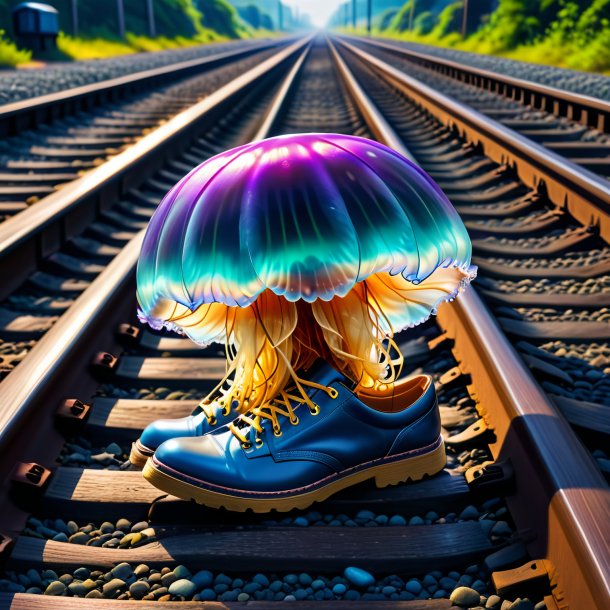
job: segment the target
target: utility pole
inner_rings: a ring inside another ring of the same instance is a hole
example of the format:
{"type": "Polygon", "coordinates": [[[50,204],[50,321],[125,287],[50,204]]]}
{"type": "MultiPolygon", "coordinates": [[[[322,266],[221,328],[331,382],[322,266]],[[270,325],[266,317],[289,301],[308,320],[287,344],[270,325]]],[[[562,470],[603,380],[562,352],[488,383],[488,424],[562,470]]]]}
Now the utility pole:
{"type": "Polygon", "coordinates": [[[119,35],[120,39],[125,37],[125,26],[124,7],[123,0],[117,0],[117,16],[119,35]]]}
{"type": "Polygon", "coordinates": [[[73,36],[77,36],[79,28],[78,19],[78,13],[77,0],[71,0],[72,27],[72,32],[73,36]]]}
{"type": "Polygon", "coordinates": [[[467,34],[468,22],[468,0],[463,0],[464,2],[463,11],[462,32],[462,38],[466,38],[467,34]]]}
{"type": "Polygon", "coordinates": [[[416,0],[411,0],[410,10],[409,19],[409,31],[413,31],[414,14],[415,8],[416,0]]]}
{"type": "Polygon", "coordinates": [[[355,31],[356,28],[356,0],[352,0],[352,26],[355,31]]]}
{"type": "Polygon", "coordinates": [[[371,36],[371,32],[372,10],[372,0],[367,0],[367,32],[369,37],[371,36]]]}
{"type": "Polygon", "coordinates": [[[155,37],[156,35],[155,18],[154,13],[153,0],[146,0],[147,17],[148,25],[149,37],[155,37]]]}

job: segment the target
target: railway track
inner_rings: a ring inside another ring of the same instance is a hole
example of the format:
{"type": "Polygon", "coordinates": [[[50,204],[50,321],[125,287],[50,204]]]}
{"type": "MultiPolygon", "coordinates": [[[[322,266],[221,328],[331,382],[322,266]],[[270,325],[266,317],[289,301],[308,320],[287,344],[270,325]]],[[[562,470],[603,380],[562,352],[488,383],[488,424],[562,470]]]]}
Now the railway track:
{"type": "MultiPolygon", "coordinates": [[[[0,581],[0,608],[83,608],[88,607],[119,608],[125,599],[155,600],[155,607],[185,599],[222,601],[228,607],[255,600],[260,608],[283,598],[305,607],[334,598],[340,607],[447,608],[456,585],[479,591],[486,599],[460,599],[463,606],[501,607],[494,588],[506,599],[529,596],[542,608],[605,608],[608,600],[608,488],[590,456],[559,411],[563,411],[591,450],[606,436],[585,426],[586,401],[576,400],[570,417],[555,387],[578,397],[577,387],[596,397],[595,388],[570,385],[557,371],[575,380],[561,354],[552,360],[546,339],[593,345],[570,320],[574,311],[600,311],[604,303],[592,297],[587,304],[543,301],[547,294],[522,291],[524,302],[501,299],[524,270],[535,277],[533,258],[548,277],[558,268],[569,280],[605,261],[603,231],[583,232],[578,216],[555,210],[551,197],[562,188],[569,202],[596,204],[594,193],[566,194],[565,186],[550,184],[547,194],[531,191],[528,162],[514,159],[515,170],[506,169],[445,127],[442,112],[422,103],[398,72],[345,41],[299,40],[224,86],[67,189],[64,200],[33,207],[0,227],[4,267],[20,265],[5,292],[5,309],[19,313],[0,333],[3,340],[33,342],[0,385],[0,443],[5,484],[1,495],[6,563],[5,579],[0,581]],[[225,367],[215,350],[198,351],[181,338],[149,332],[136,325],[133,273],[145,224],[162,194],[189,168],[225,148],[268,135],[316,130],[341,132],[376,138],[412,157],[441,184],[469,224],[481,277],[476,281],[496,317],[473,290],[440,311],[436,319],[400,338],[409,374],[421,369],[434,375],[449,455],[445,472],[420,484],[381,489],[361,485],[303,513],[262,517],[210,511],[160,494],[125,463],[131,441],[150,420],[188,414],[225,367]],[[342,573],[350,565],[373,573],[374,584],[359,584],[342,573]],[[45,309],[54,320],[28,322],[17,305],[27,303],[36,318],[45,309]],[[70,256],[91,267],[78,275],[58,254],[70,256]],[[34,281],[53,267],[61,282],[34,281]],[[566,252],[584,264],[551,264],[566,252]],[[551,244],[541,236],[555,230],[551,244]],[[525,332],[526,342],[510,345],[525,332]]],[[[606,319],[600,316],[589,332],[597,339],[606,319]]]]}
{"type": "Polygon", "coordinates": [[[351,40],[397,68],[461,102],[470,106],[478,112],[544,146],[548,151],[566,159],[571,163],[605,177],[610,177],[610,102],[594,97],[588,96],[462,64],[390,43],[361,39],[351,40]]]}
{"type": "Polygon", "coordinates": [[[0,106],[0,133],[4,136],[0,149],[0,222],[38,202],[132,144],[140,137],[174,115],[197,102],[257,63],[274,53],[285,41],[266,42],[237,46],[232,50],[223,50],[205,57],[176,63],[0,106]]]}

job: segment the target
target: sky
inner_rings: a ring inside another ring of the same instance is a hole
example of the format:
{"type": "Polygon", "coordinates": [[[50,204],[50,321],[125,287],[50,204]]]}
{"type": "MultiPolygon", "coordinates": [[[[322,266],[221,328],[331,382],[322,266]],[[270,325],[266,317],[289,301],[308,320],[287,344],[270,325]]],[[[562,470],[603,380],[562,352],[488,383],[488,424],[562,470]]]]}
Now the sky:
{"type": "Polygon", "coordinates": [[[298,6],[301,12],[309,14],[314,25],[322,27],[326,24],[329,18],[339,5],[341,0],[284,0],[284,2],[294,8],[298,6]]]}

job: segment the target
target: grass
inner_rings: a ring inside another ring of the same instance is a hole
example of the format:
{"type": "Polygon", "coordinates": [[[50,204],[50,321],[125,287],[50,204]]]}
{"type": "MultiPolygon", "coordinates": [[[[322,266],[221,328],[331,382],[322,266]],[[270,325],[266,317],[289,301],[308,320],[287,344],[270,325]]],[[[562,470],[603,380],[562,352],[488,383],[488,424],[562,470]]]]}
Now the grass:
{"type": "MultiPolygon", "coordinates": [[[[585,45],[567,41],[561,36],[552,32],[544,38],[532,44],[521,45],[508,49],[485,37],[484,33],[474,33],[464,40],[457,32],[440,37],[433,31],[428,34],[420,34],[412,32],[400,32],[389,30],[373,30],[372,35],[382,37],[488,55],[493,55],[515,60],[577,70],[610,74],[610,30],[604,30],[585,45]]],[[[363,28],[354,29],[342,29],[347,33],[362,35],[367,34],[363,28]]]]}
{"type": "Polygon", "coordinates": [[[20,64],[26,63],[30,61],[32,55],[31,51],[18,49],[15,43],[5,37],[4,32],[0,29],[0,66],[14,67],[20,64]]]}
{"type": "Polygon", "coordinates": [[[201,30],[196,36],[189,38],[179,36],[174,38],[162,37],[151,38],[146,36],[127,33],[124,40],[99,38],[79,38],[60,33],[57,43],[59,52],[68,59],[77,60],[101,59],[140,52],[150,52],[173,49],[229,40],[229,37],[222,36],[211,30],[201,30]]]}

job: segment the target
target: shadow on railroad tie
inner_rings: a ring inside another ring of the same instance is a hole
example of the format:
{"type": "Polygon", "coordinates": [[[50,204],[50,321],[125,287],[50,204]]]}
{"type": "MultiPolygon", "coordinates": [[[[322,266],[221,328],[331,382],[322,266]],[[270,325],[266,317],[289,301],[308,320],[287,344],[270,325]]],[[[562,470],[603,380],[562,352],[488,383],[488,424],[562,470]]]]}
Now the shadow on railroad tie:
{"type": "Polygon", "coordinates": [[[593,526],[591,534],[598,529],[599,523],[605,522],[610,501],[610,489],[590,453],[578,439],[561,413],[551,414],[532,413],[513,418],[505,435],[497,430],[500,446],[493,451],[498,461],[510,459],[515,471],[514,493],[507,498],[512,517],[520,526],[520,533],[532,556],[547,557],[549,537],[557,527],[584,530],[585,536],[588,527],[593,526]]]}

